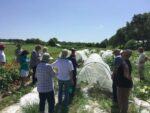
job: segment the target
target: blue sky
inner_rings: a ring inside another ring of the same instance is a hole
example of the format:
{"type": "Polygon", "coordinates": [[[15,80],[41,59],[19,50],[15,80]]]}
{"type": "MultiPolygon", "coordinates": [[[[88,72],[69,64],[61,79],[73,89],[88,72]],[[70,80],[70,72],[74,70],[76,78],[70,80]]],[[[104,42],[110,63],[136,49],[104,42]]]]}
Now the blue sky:
{"type": "Polygon", "coordinates": [[[150,0],[0,0],[0,38],[18,38],[22,39],[31,38],[39,38],[42,40],[46,41],[53,37],[57,37],[61,41],[67,41],[80,42],[78,41],[87,42],[100,42],[106,38],[109,38],[117,32],[115,31],[121,27],[125,26],[126,22],[128,21],[130,22],[134,14],[144,13],[150,11],[150,0]]]}

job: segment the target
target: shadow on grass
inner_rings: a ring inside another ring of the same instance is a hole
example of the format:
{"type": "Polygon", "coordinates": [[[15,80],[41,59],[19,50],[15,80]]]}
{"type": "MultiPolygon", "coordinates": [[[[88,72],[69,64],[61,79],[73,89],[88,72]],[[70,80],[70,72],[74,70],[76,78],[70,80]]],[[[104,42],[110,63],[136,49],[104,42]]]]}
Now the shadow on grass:
{"type": "Polygon", "coordinates": [[[68,107],[70,106],[66,106],[57,104],[55,106],[55,113],[68,113],[68,107]]]}

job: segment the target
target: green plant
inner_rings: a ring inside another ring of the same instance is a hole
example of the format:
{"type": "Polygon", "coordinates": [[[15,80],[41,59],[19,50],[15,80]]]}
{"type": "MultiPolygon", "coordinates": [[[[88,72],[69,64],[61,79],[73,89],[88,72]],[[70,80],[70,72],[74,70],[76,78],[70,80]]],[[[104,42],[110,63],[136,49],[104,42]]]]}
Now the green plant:
{"type": "Polygon", "coordinates": [[[23,113],[39,113],[39,111],[38,107],[39,107],[38,103],[35,103],[31,105],[22,106],[21,109],[23,113]]]}

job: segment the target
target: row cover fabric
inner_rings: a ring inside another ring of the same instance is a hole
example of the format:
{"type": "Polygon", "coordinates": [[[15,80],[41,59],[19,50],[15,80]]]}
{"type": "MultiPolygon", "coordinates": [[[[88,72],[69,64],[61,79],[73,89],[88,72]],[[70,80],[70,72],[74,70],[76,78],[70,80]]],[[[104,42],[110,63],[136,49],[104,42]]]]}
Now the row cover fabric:
{"type": "Polygon", "coordinates": [[[112,92],[112,87],[111,72],[109,67],[98,54],[94,53],[92,54],[91,54],[87,60],[85,62],[83,67],[79,73],[78,77],[78,81],[81,82],[81,81],[86,82],[88,82],[89,85],[93,85],[99,88],[107,91],[112,92]]]}
{"type": "Polygon", "coordinates": [[[83,50],[76,51],[76,58],[77,62],[83,61],[87,61],[85,60],[87,59],[89,54],[89,50],[87,49],[83,50]]]}
{"type": "Polygon", "coordinates": [[[113,51],[111,50],[105,50],[107,51],[101,50],[99,53],[103,60],[106,61],[108,59],[112,58],[113,56],[113,51]]]}

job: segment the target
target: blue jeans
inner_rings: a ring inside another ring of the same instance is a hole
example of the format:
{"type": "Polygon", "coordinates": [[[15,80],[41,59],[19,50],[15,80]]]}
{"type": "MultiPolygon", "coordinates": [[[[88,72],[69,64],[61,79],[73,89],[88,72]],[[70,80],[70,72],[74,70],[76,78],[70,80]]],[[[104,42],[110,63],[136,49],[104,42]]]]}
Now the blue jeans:
{"type": "Polygon", "coordinates": [[[58,103],[61,104],[63,103],[61,102],[64,101],[64,104],[67,105],[69,104],[69,90],[70,84],[70,80],[65,80],[67,81],[63,80],[59,80],[58,82],[59,86],[58,99],[58,103]],[[63,92],[64,94],[64,98],[62,101],[63,96],[63,92]]]}

